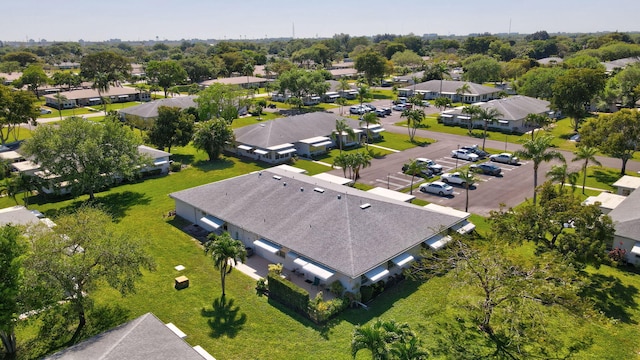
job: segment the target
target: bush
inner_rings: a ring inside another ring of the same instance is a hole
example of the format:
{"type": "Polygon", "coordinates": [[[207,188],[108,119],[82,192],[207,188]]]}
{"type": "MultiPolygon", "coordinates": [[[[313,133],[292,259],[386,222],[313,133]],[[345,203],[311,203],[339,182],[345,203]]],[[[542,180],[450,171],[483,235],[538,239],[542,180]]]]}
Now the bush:
{"type": "Polygon", "coordinates": [[[360,289],[361,298],[361,302],[366,303],[372,299],[373,297],[373,288],[370,286],[362,286],[360,289]]]}
{"type": "Polygon", "coordinates": [[[280,276],[269,273],[267,278],[268,280],[268,284],[269,296],[285,305],[289,306],[294,310],[301,313],[306,314],[308,313],[309,303],[309,293],[305,290],[285,279],[282,279],[280,276]]]}
{"type": "Polygon", "coordinates": [[[173,172],[179,172],[181,170],[182,164],[181,162],[177,162],[173,161],[175,162],[170,163],[170,171],[173,172]]]}
{"type": "Polygon", "coordinates": [[[337,280],[330,284],[330,291],[334,294],[341,297],[345,289],[342,283],[338,280],[337,280]]]}
{"type": "MultiPolygon", "coordinates": [[[[341,298],[337,298],[327,301],[314,301],[310,310],[309,317],[310,315],[311,319],[317,323],[322,323],[328,320],[340,312],[344,310],[348,306],[350,302],[345,299],[341,298]]],[[[318,293],[319,295],[322,293],[318,293]]]]}
{"type": "Polygon", "coordinates": [[[256,291],[259,297],[260,296],[261,296],[268,292],[268,287],[265,279],[263,278],[261,278],[257,280],[256,287],[256,291]]]}

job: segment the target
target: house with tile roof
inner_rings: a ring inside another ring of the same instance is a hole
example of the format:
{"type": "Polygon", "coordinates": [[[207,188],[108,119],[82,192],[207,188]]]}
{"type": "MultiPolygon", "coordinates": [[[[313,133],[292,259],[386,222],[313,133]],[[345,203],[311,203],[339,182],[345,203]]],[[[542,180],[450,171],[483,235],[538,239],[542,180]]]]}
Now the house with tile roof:
{"type": "Polygon", "coordinates": [[[438,206],[422,207],[398,200],[275,167],[169,194],[174,201],[178,216],[211,232],[227,231],[233,238],[254,249],[254,253],[273,263],[281,263],[285,269],[298,273],[314,283],[325,285],[340,281],[347,291],[357,292],[361,286],[375,284],[399,273],[418,257],[423,248],[439,249],[450,240],[449,231],[467,232],[474,227],[468,220],[469,213],[438,206]]]}
{"type": "MultiPolygon", "coordinates": [[[[281,164],[289,161],[294,154],[304,157],[310,157],[325,153],[336,146],[335,139],[336,139],[335,128],[337,119],[345,119],[347,123],[354,131],[356,136],[352,138],[345,133],[341,134],[343,146],[353,146],[359,143],[365,131],[361,129],[358,121],[341,117],[329,112],[312,112],[273,120],[239,128],[234,130],[236,141],[225,150],[239,156],[247,157],[273,164],[281,164]]],[[[381,126],[371,130],[371,133],[377,135],[384,130],[381,126]]]]}
{"type": "Polygon", "coordinates": [[[405,97],[412,97],[416,95],[422,96],[423,99],[430,100],[442,97],[448,98],[453,102],[461,102],[470,104],[480,102],[487,101],[498,98],[501,90],[496,88],[482,85],[470,82],[447,80],[432,80],[420,83],[403,88],[398,89],[398,96],[405,97]],[[462,88],[466,83],[470,89],[461,95],[458,89],[462,88]]]}
{"type": "MultiPolygon", "coordinates": [[[[509,132],[517,132],[524,133],[534,128],[525,121],[528,114],[545,114],[549,116],[553,115],[549,107],[550,103],[548,101],[520,95],[504,98],[473,104],[483,108],[494,108],[502,114],[495,123],[489,125],[488,128],[498,131],[509,132]]],[[[446,110],[439,115],[444,125],[453,125],[468,126],[470,121],[473,121],[473,128],[484,128],[484,121],[481,119],[472,120],[468,114],[463,113],[463,107],[458,107],[454,109],[446,110]]]]}

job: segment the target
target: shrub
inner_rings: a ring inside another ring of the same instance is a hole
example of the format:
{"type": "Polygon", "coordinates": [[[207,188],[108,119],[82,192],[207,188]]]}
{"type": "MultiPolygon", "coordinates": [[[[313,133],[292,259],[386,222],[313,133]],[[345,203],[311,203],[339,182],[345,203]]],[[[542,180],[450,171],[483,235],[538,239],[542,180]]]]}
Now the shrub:
{"type": "Polygon", "coordinates": [[[181,170],[182,164],[181,162],[175,162],[175,161],[170,164],[170,171],[173,172],[179,172],[181,170]]]}
{"type": "Polygon", "coordinates": [[[370,286],[363,286],[360,288],[361,300],[364,304],[365,303],[369,301],[373,298],[373,288],[370,286]]]}
{"type": "Polygon", "coordinates": [[[268,264],[268,270],[269,274],[280,275],[281,275],[283,267],[283,265],[281,264],[268,264]]]}
{"type": "Polygon", "coordinates": [[[330,284],[330,291],[334,294],[341,297],[345,289],[342,283],[338,280],[337,280],[330,284]]]}
{"type": "Polygon", "coordinates": [[[259,297],[260,296],[261,296],[267,292],[268,288],[266,281],[264,278],[261,278],[257,280],[256,287],[256,291],[259,297]]]}
{"type": "Polygon", "coordinates": [[[269,297],[291,307],[294,310],[301,313],[306,314],[308,313],[309,303],[309,293],[305,290],[285,279],[282,279],[281,277],[270,272],[267,277],[268,283],[269,297]]]}

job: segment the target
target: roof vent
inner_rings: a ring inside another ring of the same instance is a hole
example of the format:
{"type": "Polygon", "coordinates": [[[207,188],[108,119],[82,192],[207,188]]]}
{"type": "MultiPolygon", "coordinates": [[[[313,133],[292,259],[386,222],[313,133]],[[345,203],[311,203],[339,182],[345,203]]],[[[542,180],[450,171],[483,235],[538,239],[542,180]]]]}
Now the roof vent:
{"type": "Polygon", "coordinates": [[[325,191],[324,189],[317,187],[313,189],[315,190],[314,191],[321,193],[324,193],[325,191]]]}
{"type": "Polygon", "coordinates": [[[259,174],[257,175],[262,176],[262,172],[261,171],[257,173],[259,174]]]}
{"type": "Polygon", "coordinates": [[[371,205],[370,203],[366,203],[361,205],[360,206],[361,209],[366,209],[372,206],[371,205]]]}
{"type": "Polygon", "coordinates": [[[341,199],[341,194],[338,194],[337,197],[337,199],[341,199]]]}
{"type": "Polygon", "coordinates": [[[285,186],[286,188],[287,184],[286,181],[285,183],[284,181],[283,186],[285,186]]]}
{"type": "Polygon", "coordinates": [[[301,186],[300,191],[303,192],[304,190],[303,186],[302,188],[301,186]]]}
{"type": "Polygon", "coordinates": [[[272,179],[281,180],[282,177],[277,175],[273,175],[272,177],[274,178],[272,179]]]}

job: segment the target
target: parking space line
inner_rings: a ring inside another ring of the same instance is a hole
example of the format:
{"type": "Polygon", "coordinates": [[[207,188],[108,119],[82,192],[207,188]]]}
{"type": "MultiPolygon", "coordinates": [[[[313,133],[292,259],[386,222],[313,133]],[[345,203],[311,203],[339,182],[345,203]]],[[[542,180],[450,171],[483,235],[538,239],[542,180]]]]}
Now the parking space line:
{"type": "Polygon", "coordinates": [[[389,184],[390,187],[391,185],[397,188],[401,188],[406,186],[408,185],[403,185],[391,182],[385,181],[387,180],[376,179],[376,181],[385,184],[389,184]]]}

